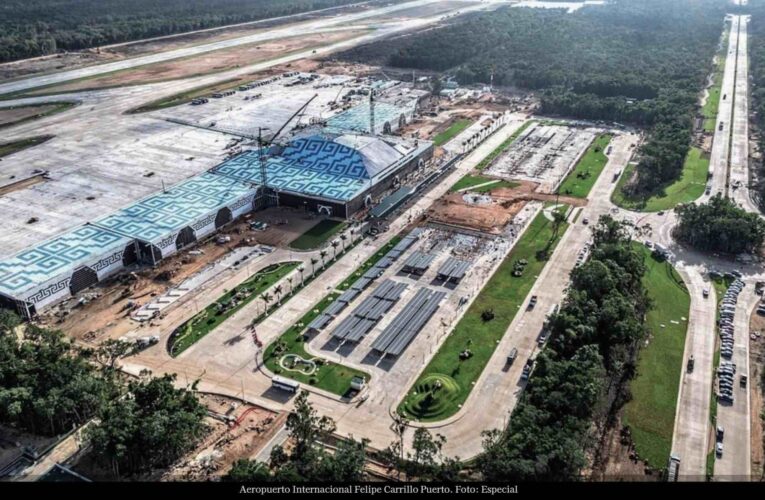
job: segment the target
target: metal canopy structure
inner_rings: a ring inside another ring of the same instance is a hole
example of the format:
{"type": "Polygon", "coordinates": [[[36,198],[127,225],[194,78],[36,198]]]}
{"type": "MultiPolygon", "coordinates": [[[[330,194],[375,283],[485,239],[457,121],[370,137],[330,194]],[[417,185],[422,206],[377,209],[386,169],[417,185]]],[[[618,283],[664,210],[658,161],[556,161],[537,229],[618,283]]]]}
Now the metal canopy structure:
{"type": "Polygon", "coordinates": [[[357,342],[363,338],[382,318],[393,306],[407,287],[406,283],[399,283],[392,280],[386,280],[380,284],[373,294],[368,297],[347,317],[339,324],[333,333],[333,337],[345,341],[357,342]]]}
{"type": "Polygon", "coordinates": [[[451,257],[449,257],[440,267],[437,272],[438,279],[457,283],[464,277],[471,264],[470,262],[464,261],[451,257]]]}
{"type": "Polygon", "coordinates": [[[438,309],[442,300],[446,296],[446,292],[438,292],[425,288],[421,288],[398,315],[372,344],[372,349],[386,355],[399,356],[406,348],[438,309]]]}
{"type": "Polygon", "coordinates": [[[430,254],[426,254],[422,252],[415,252],[408,258],[407,258],[403,265],[403,270],[408,273],[419,274],[423,274],[428,269],[435,258],[435,256],[430,254]]]}

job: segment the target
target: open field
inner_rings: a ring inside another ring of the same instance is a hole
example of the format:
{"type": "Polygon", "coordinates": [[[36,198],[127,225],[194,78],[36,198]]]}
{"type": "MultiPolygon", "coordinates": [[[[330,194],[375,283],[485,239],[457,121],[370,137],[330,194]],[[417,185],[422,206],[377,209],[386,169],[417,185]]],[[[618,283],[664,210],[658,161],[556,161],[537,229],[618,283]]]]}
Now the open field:
{"type": "Polygon", "coordinates": [[[469,126],[473,122],[468,119],[458,119],[453,123],[445,130],[436,135],[433,140],[436,146],[440,146],[444,144],[459,134],[469,126]]]}
{"type": "Polygon", "coordinates": [[[651,466],[658,469],[665,467],[670,453],[681,373],[690,306],[690,297],[682,280],[670,263],[657,261],[646,248],[642,246],[648,271],[643,280],[653,305],[646,318],[650,339],[641,349],[637,366],[637,377],[629,384],[633,399],[625,406],[623,422],[630,427],[637,454],[651,466]]]}
{"type": "Polygon", "coordinates": [[[559,193],[566,195],[581,198],[586,198],[595,182],[599,177],[608,160],[605,150],[611,139],[611,135],[605,134],[598,137],[588,149],[584,156],[581,158],[575,167],[564,180],[559,187],[559,193]]]}
{"type": "Polygon", "coordinates": [[[646,212],[653,212],[670,209],[680,204],[688,203],[697,199],[705,192],[707,176],[709,165],[709,155],[696,147],[692,147],[687,155],[681,177],[675,182],[663,188],[660,194],[653,195],[647,198],[637,198],[629,197],[623,193],[622,188],[632,176],[634,171],[634,165],[628,166],[623,173],[612,196],[612,201],[621,208],[646,212]]]}
{"type": "Polygon", "coordinates": [[[398,408],[399,412],[410,418],[424,422],[442,420],[456,413],[469,396],[471,390],[510,324],[521,309],[528,294],[548,260],[539,253],[546,249],[550,255],[567,226],[564,222],[555,236],[553,229],[553,223],[541,212],[532,222],[492,277],[487,281],[482,290],[418,378],[398,408]],[[520,278],[513,275],[515,265],[522,260],[528,261],[520,278]],[[468,348],[473,355],[463,361],[459,354],[468,348]],[[493,318],[485,321],[482,316],[485,311],[493,311],[493,318]],[[440,382],[441,388],[437,388],[436,381],[440,382]]]}
{"type": "Polygon", "coordinates": [[[6,143],[0,144],[0,158],[10,155],[17,152],[40,144],[52,138],[54,136],[39,136],[6,143]]]}
{"type": "MultiPolygon", "coordinates": [[[[258,272],[235,288],[225,293],[224,295],[177,328],[176,335],[172,338],[169,350],[173,356],[177,356],[222,323],[247,304],[261,298],[261,294],[265,292],[288,274],[298,267],[299,262],[290,262],[271,266],[258,272]]],[[[272,301],[276,303],[276,298],[272,296],[272,301]]]]}
{"type": "Polygon", "coordinates": [[[298,250],[305,250],[316,249],[328,242],[333,236],[343,230],[346,226],[346,222],[329,219],[324,219],[309,229],[294,240],[288,245],[292,248],[298,250]]]}
{"type": "Polygon", "coordinates": [[[496,179],[480,175],[476,175],[468,174],[462,178],[450,188],[449,192],[455,192],[469,188],[475,188],[470,190],[474,192],[483,193],[502,187],[512,188],[518,186],[519,184],[515,182],[496,179]]]}
{"type": "Polygon", "coordinates": [[[74,81],[64,84],[42,87],[26,94],[30,96],[55,94],[154,83],[217,73],[265,61],[300,51],[308,47],[318,47],[354,38],[365,34],[369,30],[348,30],[297,36],[250,44],[203,53],[195,56],[147,65],[74,81]]]}
{"type": "Polygon", "coordinates": [[[19,106],[0,108],[0,128],[8,127],[20,124],[29,121],[58,113],[74,107],[76,104],[72,102],[60,102],[58,103],[51,103],[39,105],[19,106]]]}

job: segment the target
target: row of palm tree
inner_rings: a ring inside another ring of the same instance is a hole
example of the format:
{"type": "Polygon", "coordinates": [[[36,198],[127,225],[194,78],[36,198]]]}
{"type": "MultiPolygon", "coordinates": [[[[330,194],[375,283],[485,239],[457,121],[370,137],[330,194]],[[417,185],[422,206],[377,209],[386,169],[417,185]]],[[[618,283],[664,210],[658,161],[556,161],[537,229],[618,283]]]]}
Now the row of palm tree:
{"type": "MultiPolygon", "coordinates": [[[[276,298],[277,306],[281,306],[281,300],[283,292],[282,284],[277,284],[273,289],[274,297],[267,291],[260,295],[265,307],[264,313],[268,311],[270,302],[276,298]]],[[[316,271],[315,265],[321,260],[321,269],[324,270],[328,253],[327,249],[322,249],[319,253],[320,259],[312,256],[310,259],[312,270],[311,278],[315,277],[316,271]]],[[[333,261],[337,260],[337,247],[342,244],[342,253],[346,252],[346,242],[348,239],[348,235],[344,233],[340,235],[340,242],[333,240],[330,244],[333,249],[333,261]]],[[[301,289],[304,285],[304,277],[305,267],[302,265],[296,268],[300,275],[300,283],[301,289]]],[[[289,296],[292,296],[294,289],[294,276],[288,276],[287,280],[289,284],[289,296]]],[[[351,247],[355,241],[354,237],[359,231],[355,228],[351,228],[350,233],[351,247]]]]}

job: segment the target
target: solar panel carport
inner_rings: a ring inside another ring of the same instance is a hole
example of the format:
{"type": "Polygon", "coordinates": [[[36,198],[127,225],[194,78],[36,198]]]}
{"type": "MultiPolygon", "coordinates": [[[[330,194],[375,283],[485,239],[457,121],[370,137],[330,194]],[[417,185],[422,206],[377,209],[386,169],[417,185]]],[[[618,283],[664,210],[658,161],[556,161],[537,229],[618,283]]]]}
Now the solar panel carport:
{"type": "Polygon", "coordinates": [[[389,354],[397,356],[402,353],[438,309],[442,300],[446,296],[446,292],[436,292],[426,288],[421,288],[396,317],[372,344],[372,349],[385,355],[389,354]]]}
{"type": "Polygon", "coordinates": [[[470,266],[470,262],[460,260],[450,257],[442,264],[437,273],[438,279],[444,281],[459,282],[465,275],[470,266]]]}
{"type": "Polygon", "coordinates": [[[347,317],[339,324],[333,333],[333,337],[345,341],[357,342],[372,329],[393,306],[407,287],[406,283],[400,283],[390,280],[386,280],[369,296],[347,317]]]}
{"type": "Polygon", "coordinates": [[[435,258],[435,255],[427,254],[420,252],[415,252],[408,258],[407,258],[403,265],[403,270],[406,272],[416,274],[423,274],[429,267],[435,258]]]}

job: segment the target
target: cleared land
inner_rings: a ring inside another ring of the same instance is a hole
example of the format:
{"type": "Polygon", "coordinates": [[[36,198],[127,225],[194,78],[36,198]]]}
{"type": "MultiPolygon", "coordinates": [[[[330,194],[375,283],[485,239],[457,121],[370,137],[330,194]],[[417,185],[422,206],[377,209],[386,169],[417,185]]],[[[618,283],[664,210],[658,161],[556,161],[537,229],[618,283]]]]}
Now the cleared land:
{"type": "MultiPolygon", "coordinates": [[[[306,326],[332,303],[339,293],[333,292],[319,302],[294,325],[287,330],[274,342],[266,348],[263,358],[266,367],[272,372],[341,396],[346,395],[350,390],[351,379],[356,376],[363,376],[368,382],[371,378],[367,373],[320,358],[316,358],[307,353],[304,345],[308,339],[302,334],[306,326]],[[301,360],[313,362],[316,367],[315,371],[298,369],[286,369],[283,365],[285,358],[291,360],[298,356],[301,360]]],[[[378,261],[401,240],[401,235],[394,238],[374,255],[368,259],[341,284],[338,289],[346,289],[368,269],[378,261]]]]}
{"type": "Polygon", "coordinates": [[[492,277],[487,282],[468,310],[431,360],[399,406],[398,411],[409,418],[424,422],[442,420],[456,413],[469,395],[474,382],[478,379],[486,364],[494,352],[498,341],[502,338],[521,307],[547,261],[541,252],[546,250],[549,256],[568,225],[562,222],[556,235],[551,221],[541,212],[532,222],[492,277]],[[516,263],[523,260],[528,261],[521,276],[513,276],[516,263]],[[461,359],[460,353],[468,349],[473,353],[469,358],[461,359]],[[483,316],[486,311],[493,312],[493,318],[485,320],[483,316]]]}
{"type": "Polygon", "coordinates": [[[40,88],[24,95],[43,95],[146,84],[192,77],[196,77],[220,72],[265,61],[290,54],[311,47],[317,47],[354,38],[368,32],[368,30],[351,30],[298,36],[250,44],[204,53],[196,56],[147,65],[89,78],[85,78],[68,83],[40,88]]]}
{"type": "Polygon", "coordinates": [[[435,145],[440,146],[446,143],[467,128],[472,122],[471,120],[467,119],[459,119],[453,123],[445,130],[441,132],[434,137],[433,141],[435,145]]]}
{"type": "Polygon", "coordinates": [[[40,105],[22,106],[17,106],[0,109],[0,128],[8,127],[61,112],[70,108],[74,107],[77,103],[65,102],[59,102],[40,105]]]}
{"type": "Polygon", "coordinates": [[[17,152],[40,144],[52,138],[54,136],[39,136],[6,143],[0,145],[0,158],[10,155],[17,152]]]}
{"type": "Polygon", "coordinates": [[[251,301],[260,298],[262,293],[269,289],[288,274],[298,267],[299,262],[289,262],[270,266],[258,272],[224,295],[177,328],[171,342],[169,351],[172,356],[177,356],[210,332],[251,301]]]}
{"type": "Polygon", "coordinates": [[[480,175],[476,175],[468,174],[463,177],[450,188],[450,192],[455,192],[469,188],[474,188],[470,191],[482,193],[491,191],[491,190],[503,187],[512,188],[517,187],[519,183],[491,178],[480,175]]]}
{"type": "Polygon", "coordinates": [[[323,245],[335,235],[346,227],[346,222],[328,219],[324,219],[291,242],[289,246],[294,249],[299,250],[306,250],[315,249],[323,245]]]}
{"type": "Polygon", "coordinates": [[[605,153],[605,149],[608,145],[611,139],[611,135],[605,134],[598,137],[559,187],[559,193],[579,198],[586,198],[601,173],[607,162],[608,158],[605,153]]]}
{"type": "Polygon", "coordinates": [[[675,182],[667,186],[659,193],[646,198],[636,198],[625,195],[622,188],[628,183],[634,173],[634,165],[630,164],[624,171],[612,196],[612,201],[618,206],[622,208],[647,212],[653,212],[670,209],[680,204],[692,202],[698,198],[704,193],[709,169],[709,155],[696,147],[692,147],[687,155],[681,177],[675,182]]]}
{"type": "Polygon", "coordinates": [[[681,278],[669,262],[661,262],[652,257],[649,250],[643,247],[647,271],[643,280],[652,301],[652,309],[647,313],[646,321],[651,337],[649,343],[641,349],[637,366],[637,375],[630,385],[632,400],[625,406],[623,422],[630,427],[637,454],[655,468],[665,468],[671,449],[672,439],[681,372],[684,368],[682,364],[690,307],[690,296],[681,278]]]}

